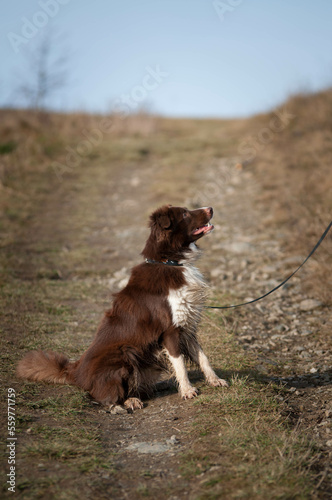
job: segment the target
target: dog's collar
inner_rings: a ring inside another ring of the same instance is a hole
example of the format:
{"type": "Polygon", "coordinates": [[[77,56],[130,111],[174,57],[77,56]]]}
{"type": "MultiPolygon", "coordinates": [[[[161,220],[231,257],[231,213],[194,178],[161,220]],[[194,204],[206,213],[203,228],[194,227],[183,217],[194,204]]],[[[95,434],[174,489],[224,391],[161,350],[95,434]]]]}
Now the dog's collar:
{"type": "Polygon", "coordinates": [[[156,260],[146,258],[145,261],[146,263],[153,264],[162,264],[170,266],[183,266],[183,264],[181,264],[177,261],[173,260],[168,260],[170,259],[159,261],[154,261],[156,260]]]}

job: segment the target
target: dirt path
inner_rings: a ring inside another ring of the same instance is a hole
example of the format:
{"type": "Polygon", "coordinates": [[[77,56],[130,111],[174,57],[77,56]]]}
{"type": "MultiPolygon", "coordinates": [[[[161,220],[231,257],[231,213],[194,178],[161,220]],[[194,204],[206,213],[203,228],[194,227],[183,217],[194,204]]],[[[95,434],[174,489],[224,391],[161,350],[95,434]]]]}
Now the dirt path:
{"type": "MultiPolygon", "coordinates": [[[[300,263],[307,251],[295,258],[289,259],[283,250],[288,235],[270,224],[274,214],[269,213],[269,201],[261,195],[260,182],[253,172],[236,168],[237,160],[231,157],[205,167],[204,181],[213,185],[202,190],[199,171],[193,167],[188,167],[188,175],[167,165],[159,172],[154,162],[110,164],[94,162],[91,166],[83,165],[79,175],[67,179],[50,190],[42,210],[30,221],[13,248],[15,255],[9,262],[15,269],[15,279],[26,281],[39,279],[40,295],[36,295],[34,304],[41,297],[51,307],[71,307],[70,318],[62,328],[56,323],[58,333],[55,337],[47,328],[48,315],[39,313],[26,326],[31,330],[34,321],[38,324],[43,320],[50,340],[44,339],[41,347],[68,350],[74,358],[88,345],[103,311],[108,305],[111,294],[123,286],[131,267],[141,260],[139,255],[147,235],[146,220],[151,210],[163,203],[213,205],[215,212],[215,232],[201,244],[205,251],[199,266],[212,284],[211,303],[226,301],[232,303],[255,297],[271,288],[300,263]],[[174,191],[159,196],[156,187],[163,184],[169,174],[174,191]],[[183,181],[188,185],[183,193],[183,181]]],[[[301,290],[301,280],[312,270],[309,264],[305,271],[282,290],[258,304],[231,313],[232,321],[236,323],[235,338],[254,363],[256,370],[265,380],[285,384],[283,395],[278,395],[279,403],[308,436],[316,437],[322,448],[319,482],[324,483],[329,477],[328,455],[332,445],[329,424],[332,413],[331,364],[332,356],[316,331],[332,326],[327,312],[318,302],[308,302],[301,290]]],[[[103,437],[103,450],[111,456],[112,470],[99,473],[89,487],[89,491],[100,498],[132,499],[147,496],[160,499],[197,498],[197,488],[182,472],[181,458],[190,452],[193,445],[192,428],[198,411],[194,401],[182,402],[174,390],[160,390],[144,409],[133,414],[112,414],[90,403],[86,411],[87,419],[97,427],[103,437]]],[[[28,342],[23,341],[25,326],[10,328],[12,318],[7,318],[7,332],[10,339],[14,329],[18,337],[19,355],[39,340],[32,336],[28,342]]],[[[67,395],[66,388],[48,388],[36,390],[40,399],[57,394],[67,395]]],[[[220,324],[221,311],[208,316],[211,324],[220,324]]],[[[209,339],[202,333],[202,345],[212,352],[209,339]]],[[[51,460],[45,466],[51,476],[56,467],[51,460]]],[[[43,422],[42,410],[36,408],[36,417],[39,423],[43,422]]],[[[198,381],[202,394],[206,391],[205,383],[198,381]]],[[[23,457],[20,463],[22,469],[29,471],[23,457]]],[[[203,481],[205,477],[204,467],[197,481],[203,481]]],[[[211,464],[207,470],[212,471],[221,464],[211,464]]],[[[316,242],[308,242],[308,249],[316,242]]]]}
{"type": "MultiPolygon", "coordinates": [[[[320,303],[303,294],[300,283],[312,269],[311,264],[280,291],[257,304],[233,313],[239,323],[236,334],[241,347],[257,359],[256,369],[268,380],[285,385],[284,395],[278,397],[284,411],[302,431],[316,439],[326,451],[326,459],[331,448],[330,420],[332,416],[332,355],[328,345],[316,334],[324,326],[331,325],[328,311],[323,309],[320,303]]],[[[200,205],[212,204],[214,208],[216,230],[210,238],[202,243],[206,251],[207,259],[203,257],[200,266],[208,277],[212,286],[211,303],[214,295],[219,296],[223,291],[232,303],[257,297],[275,286],[299,265],[315,242],[309,242],[302,255],[288,258],[283,249],[287,242],[287,234],[270,226],[273,215],[268,210],[268,200],[261,200],[261,190],[259,181],[253,173],[236,169],[237,160],[230,158],[211,164],[210,170],[205,170],[205,179],[222,179],[210,193],[197,194],[194,185],[187,199],[188,204],[200,201],[200,205]]],[[[177,473],[174,467],[176,453],[190,450],[190,438],[188,426],[192,405],[180,402],[175,394],[154,400],[148,411],[138,413],[131,417],[134,431],[123,424],[119,433],[120,461],[131,473],[132,485],[137,484],[137,470],[141,475],[150,470],[157,476],[154,480],[154,486],[158,489],[158,474],[176,484],[177,473]],[[147,454],[142,456],[139,451],[128,451],[128,447],[143,441],[149,443],[164,443],[170,440],[172,433],[177,437],[176,445],[162,455],[147,454]]],[[[322,478],[327,478],[332,471],[327,459],[324,466],[322,478]]],[[[111,436],[118,428],[118,423],[110,421],[111,436]]],[[[130,487],[124,479],[123,488],[130,495],[130,487]]],[[[184,493],[189,485],[183,484],[178,493],[184,493]]],[[[220,311],[214,315],[222,315],[220,311]]]]}

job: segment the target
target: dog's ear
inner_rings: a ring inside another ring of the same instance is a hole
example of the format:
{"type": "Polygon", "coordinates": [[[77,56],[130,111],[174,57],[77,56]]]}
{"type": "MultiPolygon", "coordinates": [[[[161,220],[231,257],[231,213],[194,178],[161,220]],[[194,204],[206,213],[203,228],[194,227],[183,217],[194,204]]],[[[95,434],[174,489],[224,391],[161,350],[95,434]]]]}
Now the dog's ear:
{"type": "Polygon", "coordinates": [[[162,229],[169,229],[171,225],[171,220],[169,212],[170,205],[162,207],[154,212],[150,217],[150,228],[159,226],[162,229]]]}
{"type": "Polygon", "coordinates": [[[162,229],[169,229],[171,225],[171,221],[169,216],[165,214],[164,215],[160,215],[157,220],[158,223],[162,229]]]}

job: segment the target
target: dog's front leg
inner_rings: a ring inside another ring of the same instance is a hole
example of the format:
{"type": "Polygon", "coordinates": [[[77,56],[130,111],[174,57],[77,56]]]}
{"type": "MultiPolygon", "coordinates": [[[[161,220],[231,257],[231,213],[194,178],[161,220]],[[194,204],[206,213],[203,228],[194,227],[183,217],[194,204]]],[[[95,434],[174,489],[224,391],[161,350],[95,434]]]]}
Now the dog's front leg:
{"type": "Polygon", "coordinates": [[[200,367],[209,385],[214,386],[223,386],[228,387],[228,383],[223,379],[220,379],[216,374],[210,364],[207,357],[201,348],[199,348],[196,354],[196,362],[200,367]]]}
{"type": "Polygon", "coordinates": [[[183,399],[190,399],[196,397],[198,394],[198,390],[192,386],[189,380],[188,375],[186,368],[183,353],[182,355],[180,351],[179,340],[179,332],[177,328],[172,329],[166,332],[163,337],[163,345],[165,348],[169,359],[172,365],[176,378],[179,387],[179,391],[183,399]]]}
{"type": "Polygon", "coordinates": [[[190,399],[196,397],[198,394],[198,390],[194,387],[190,383],[185,365],[184,358],[182,354],[176,356],[172,356],[168,351],[168,356],[171,363],[173,367],[178,384],[180,394],[183,399],[190,399]]]}

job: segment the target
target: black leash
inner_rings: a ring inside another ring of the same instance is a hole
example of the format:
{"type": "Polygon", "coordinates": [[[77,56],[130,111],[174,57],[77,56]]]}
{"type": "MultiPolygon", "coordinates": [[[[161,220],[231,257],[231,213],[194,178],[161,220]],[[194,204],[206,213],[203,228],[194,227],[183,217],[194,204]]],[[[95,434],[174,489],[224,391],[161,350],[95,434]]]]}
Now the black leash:
{"type": "Polygon", "coordinates": [[[315,246],[306,258],[298,268],[284,280],[284,281],[268,292],[260,297],[250,301],[234,305],[224,306],[205,306],[205,308],[216,309],[222,309],[235,308],[251,304],[263,299],[281,287],[297,273],[314,253],[318,248],[328,233],[332,225],[332,220],[315,246]]]}

